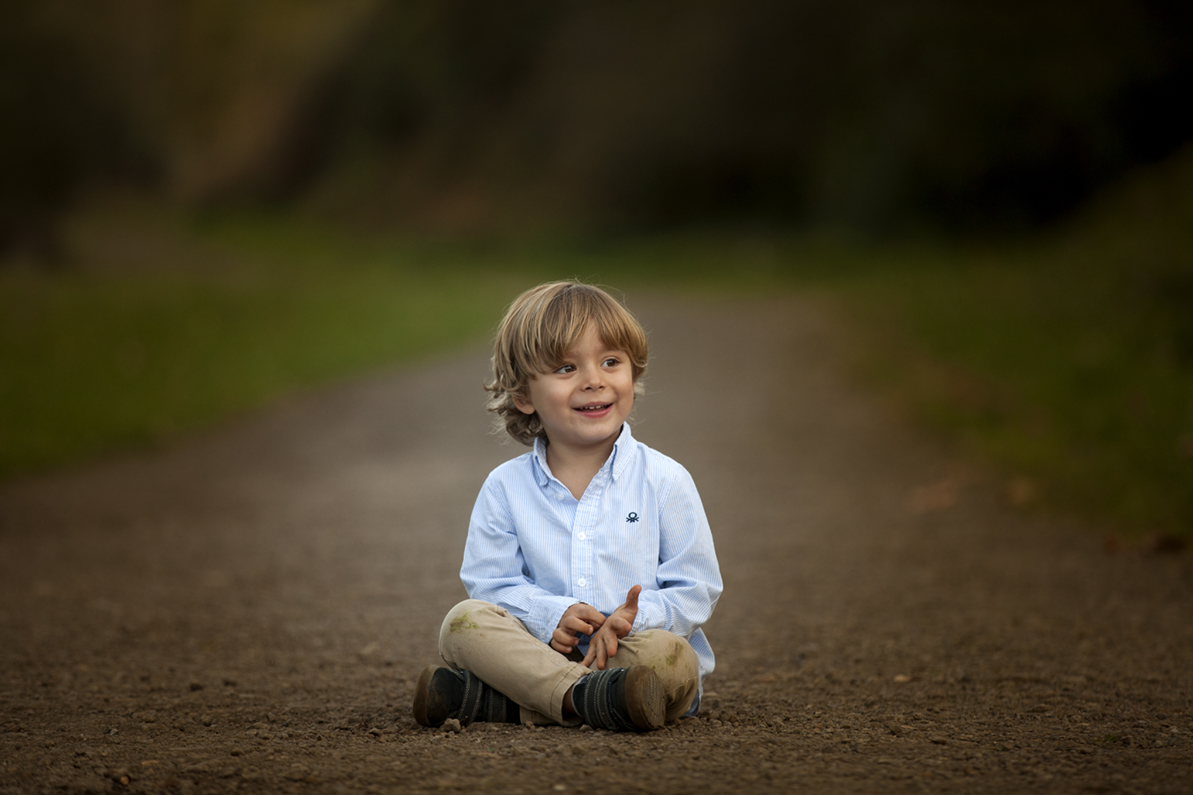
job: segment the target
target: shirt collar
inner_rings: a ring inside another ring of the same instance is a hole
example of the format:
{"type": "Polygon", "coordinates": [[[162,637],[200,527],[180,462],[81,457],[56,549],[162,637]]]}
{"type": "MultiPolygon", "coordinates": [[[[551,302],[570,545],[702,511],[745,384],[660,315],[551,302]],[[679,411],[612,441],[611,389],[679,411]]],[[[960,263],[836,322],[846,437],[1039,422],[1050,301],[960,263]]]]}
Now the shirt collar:
{"type": "MultiPolygon", "coordinates": [[[[615,482],[631,463],[637,448],[628,423],[623,423],[621,432],[615,442],[613,450],[605,466],[611,466],[612,478],[615,482]]],[[[532,454],[534,477],[539,486],[545,488],[549,482],[551,477],[546,460],[547,445],[542,437],[536,437],[532,454]]]]}
{"type": "Polygon", "coordinates": [[[535,437],[533,448],[532,459],[534,466],[532,467],[535,479],[538,484],[541,488],[545,488],[548,484],[550,479],[546,462],[546,445],[542,437],[535,437]]]}
{"type": "Polygon", "coordinates": [[[638,446],[633,437],[628,423],[623,423],[621,434],[615,444],[610,460],[612,464],[612,478],[616,481],[627,468],[632,461],[638,446]]]}

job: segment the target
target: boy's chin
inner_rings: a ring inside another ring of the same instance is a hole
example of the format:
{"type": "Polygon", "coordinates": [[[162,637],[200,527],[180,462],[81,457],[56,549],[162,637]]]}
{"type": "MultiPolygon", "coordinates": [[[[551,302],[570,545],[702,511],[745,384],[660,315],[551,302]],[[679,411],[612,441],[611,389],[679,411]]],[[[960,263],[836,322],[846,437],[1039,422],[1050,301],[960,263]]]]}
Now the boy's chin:
{"type": "MultiPolygon", "coordinates": [[[[620,435],[621,425],[619,421],[614,427],[595,429],[590,428],[582,432],[559,437],[561,445],[581,447],[595,447],[615,440],[620,435]]],[[[547,438],[550,442],[550,433],[547,438]]]]}

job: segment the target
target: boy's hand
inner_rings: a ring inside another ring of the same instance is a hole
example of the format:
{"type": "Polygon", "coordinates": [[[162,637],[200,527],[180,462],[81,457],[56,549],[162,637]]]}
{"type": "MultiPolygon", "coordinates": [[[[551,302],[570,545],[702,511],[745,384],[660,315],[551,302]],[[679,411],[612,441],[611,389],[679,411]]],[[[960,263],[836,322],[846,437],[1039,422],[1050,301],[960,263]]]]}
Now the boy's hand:
{"type": "Polygon", "coordinates": [[[552,635],[550,646],[559,653],[566,655],[572,652],[578,644],[580,635],[591,635],[607,621],[604,615],[590,605],[583,603],[577,603],[572,605],[565,611],[552,635]]]}
{"type": "Polygon", "coordinates": [[[597,669],[603,670],[608,660],[617,654],[618,640],[629,634],[638,611],[638,597],[642,589],[640,585],[633,585],[629,591],[625,603],[615,610],[591,638],[588,651],[582,664],[590,668],[595,661],[597,669]]]}

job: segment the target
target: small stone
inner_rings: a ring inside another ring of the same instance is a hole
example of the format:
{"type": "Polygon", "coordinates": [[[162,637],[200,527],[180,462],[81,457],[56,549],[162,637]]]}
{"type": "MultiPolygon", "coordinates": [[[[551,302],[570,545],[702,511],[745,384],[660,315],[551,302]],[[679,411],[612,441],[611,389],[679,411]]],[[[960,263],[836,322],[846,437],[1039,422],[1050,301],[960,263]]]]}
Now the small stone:
{"type": "Polygon", "coordinates": [[[893,681],[896,683],[907,683],[912,681],[912,677],[908,675],[904,674],[899,674],[893,677],[893,681]]]}
{"type": "Polygon", "coordinates": [[[445,730],[452,733],[458,733],[464,730],[459,720],[454,718],[446,720],[442,727],[445,730]]]}

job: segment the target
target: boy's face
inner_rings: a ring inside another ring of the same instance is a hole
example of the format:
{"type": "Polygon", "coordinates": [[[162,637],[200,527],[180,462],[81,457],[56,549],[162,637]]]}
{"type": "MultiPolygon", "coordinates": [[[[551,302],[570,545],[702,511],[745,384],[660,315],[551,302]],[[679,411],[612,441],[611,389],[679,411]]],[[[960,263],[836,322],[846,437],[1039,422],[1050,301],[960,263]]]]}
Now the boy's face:
{"type": "Polygon", "coordinates": [[[514,401],[518,409],[527,414],[539,413],[552,449],[557,453],[565,452],[590,453],[605,447],[608,454],[633,406],[634,390],[631,360],[625,352],[607,348],[594,326],[590,325],[573,347],[566,352],[564,362],[557,370],[534,377],[528,384],[528,399],[514,401]]]}

